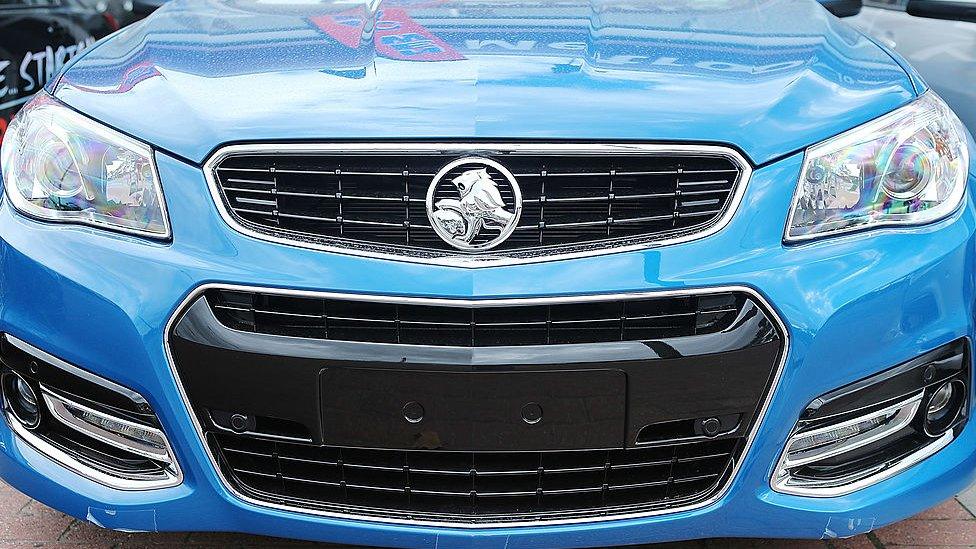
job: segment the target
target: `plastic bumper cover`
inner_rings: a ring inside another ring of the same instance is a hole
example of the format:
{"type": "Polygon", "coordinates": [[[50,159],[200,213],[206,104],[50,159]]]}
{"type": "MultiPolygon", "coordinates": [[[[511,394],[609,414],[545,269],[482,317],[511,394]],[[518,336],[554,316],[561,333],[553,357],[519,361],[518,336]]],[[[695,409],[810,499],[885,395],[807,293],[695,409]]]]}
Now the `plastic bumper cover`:
{"type": "Polygon", "coordinates": [[[970,195],[964,208],[947,220],[927,227],[867,232],[793,247],[782,246],[781,236],[800,163],[799,155],[755,171],[735,219],[721,232],[703,240],[657,249],[560,262],[480,269],[449,268],[335,255],[258,242],[233,232],[218,217],[200,169],[160,154],[158,160],[175,234],[172,244],[159,244],[78,227],[41,224],[17,216],[5,202],[0,208],[0,329],[141,393],[157,412],[185,473],[183,485],[162,490],[124,493],[98,485],[55,465],[0,426],[0,473],[11,484],[48,505],[107,527],[138,530],[228,530],[351,543],[395,546],[564,547],[605,545],[720,536],[813,537],[853,535],[909,516],[958,492],[973,479],[976,463],[976,430],[970,424],[953,443],[906,473],[840,498],[815,499],[775,493],[768,483],[784,443],[804,406],[814,397],[914,357],[950,341],[973,334],[974,209],[970,195]],[[768,300],[787,324],[791,342],[784,370],[754,442],[728,492],[718,503],[692,511],[635,519],[512,528],[468,529],[411,526],[325,518],[274,510],[241,502],[227,492],[210,462],[179,393],[165,354],[162,334],[177,305],[197,286],[208,282],[342,292],[461,298],[517,297],[625,292],[732,285],[752,286],[768,300]]]}

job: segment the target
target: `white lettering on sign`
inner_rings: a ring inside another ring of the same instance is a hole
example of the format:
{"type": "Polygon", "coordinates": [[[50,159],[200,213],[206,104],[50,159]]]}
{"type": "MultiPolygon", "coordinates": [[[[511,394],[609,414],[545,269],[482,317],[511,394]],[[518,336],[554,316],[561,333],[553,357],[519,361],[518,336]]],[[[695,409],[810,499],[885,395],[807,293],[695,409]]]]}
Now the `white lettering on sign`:
{"type": "Polygon", "coordinates": [[[49,44],[41,49],[27,52],[22,59],[0,59],[0,104],[5,96],[26,95],[37,91],[53,78],[64,66],[71,59],[95,43],[94,39],[88,38],[75,44],[54,46],[49,44]],[[17,67],[20,83],[19,87],[13,86],[7,70],[12,65],[17,67]]]}
{"type": "Polygon", "coordinates": [[[0,60],[0,98],[5,97],[9,92],[9,87],[6,83],[6,69],[10,66],[10,61],[6,60],[0,60]]]}

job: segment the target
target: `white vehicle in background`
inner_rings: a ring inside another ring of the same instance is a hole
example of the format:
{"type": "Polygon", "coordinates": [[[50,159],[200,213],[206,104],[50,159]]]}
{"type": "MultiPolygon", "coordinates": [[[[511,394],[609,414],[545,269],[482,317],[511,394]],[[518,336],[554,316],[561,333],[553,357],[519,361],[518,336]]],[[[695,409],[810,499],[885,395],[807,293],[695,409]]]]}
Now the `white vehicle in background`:
{"type": "Polygon", "coordinates": [[[916,68],[929,86],[942,96],[971,130],[976,129],[976,0],[864,0],[864,7],[858,15],[846,19],[846,21],[861,28],[865,33],[901,54],[916,68]]]}

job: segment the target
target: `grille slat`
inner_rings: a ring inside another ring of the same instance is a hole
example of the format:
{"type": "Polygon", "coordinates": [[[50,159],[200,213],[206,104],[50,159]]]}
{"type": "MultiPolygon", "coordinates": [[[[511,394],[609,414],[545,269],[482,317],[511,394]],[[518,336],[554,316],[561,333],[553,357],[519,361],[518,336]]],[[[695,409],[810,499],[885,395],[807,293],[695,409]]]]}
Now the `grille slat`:
{"type": "MultiPolygon", "coordinates": [[[[508,167],[519,181],[523,199],[523,212],[516,232],[489,253],[526,251],[542,247],[564,247],[621,239],[660,240],[679,233],[687,234],[710,227],[727,209],[743,171],[736,162],[726,156],[688,153],[599,155],[568,153],[485,155],[508,167]]],[[[222,159],[213,174],[230,214],[249,227],[269,231],[286,239],[402,247],[405,253],[414,249],[441,252],[457,252],[434,233],[423,205],[430,182],[439,169],[459,156],[442,153],[415,153],[364,155],[327,152],[312,154],[235,154],[222,159]],[[275,199],[263,203],[270,211],[255,209],[254,197],[274,195],[275,199]],[[274,177],[275,181],[260,180],[260,174],[274,177]]],[[[442,189],[435,199],[459,198],[442,189]]],[[[510,189],[502,187],[503,199],[511,199],[510,189]]]]}
{"type": "Polygon", "coordinates": [[[639,341],[714,333],[728,327],[739,315],[748,300],[740,294],[724,293],[682,297],[650,297],[638,299],[578,304],[558,304],[506,307],[475,307],[427,306],[387,303],[382,304],[316,297],[271,295],[225,290],[210,290],[206,296],[217,319],[224,325],[237,330],[305,338],[346,341],[468,347],[478,347],[639,341]]]}
{"type": "Polygon", "coordinates": [[[227,187],[227,190],[238,193],[264,194],[268,194],[269,195],[274,193],[271,190],[261,189],[251,189],[243,188],[227,187]]]}
{"type": "Polygon", "coordinates": [[[252,184],[267,185],[274,185],[274,181],[256,180],[237,178],[227,178],[225,182],[232,183],[252,184]]]}
{"type": "MultiPolygon", "coordinates": [[[[716,185],[723,185],[727,184],[727,180],[708,180],[704,181],[682,181],[678,183],[678,187],[684,187],[688,186],[695,187],[699,186],[716,185]]],[[[690,173],[688,172],[682,172],[685,173],[690,173]]]]}
{"type": "Polygon", "coordinates": [[[285,218],[306,220],[328,222],[337,222],[338,218],[318,217],[306,215],[299,215],[283,213],[279,212],[278,215],[285,218]]]}
{"type": "Polygon", "coordinates": [[[710,211],[692,212],[681,212],[678,217],[682,217],[686,218],[693,217],[701,217],[714,215],[717,212],[714,210],[708,210],[710,211]]]}
{"type": "Polygon", "coordinates": [[[232,479],[241,487],[262,498],[285,497],[309,507],[366,509],[382,514],[426,515],[453,521],[507,521],[578,511],[592,512],[639,504],[647,508],[670,508],[710,495],[728,474],[745,440],[737,438],[674,444],[666,447],[578,451],[477,453],[422,450],[367,450],[266,441],[227,433],[211,434],[209,441],[232,479]],[[251,455],[270,457],[263,462],[266,472],[247,459],[251,455]],[[688,463],[698,464],[691,468],[681,468],[688,463]],[[518,464],[535,466],[510,468],[518,464]]]}

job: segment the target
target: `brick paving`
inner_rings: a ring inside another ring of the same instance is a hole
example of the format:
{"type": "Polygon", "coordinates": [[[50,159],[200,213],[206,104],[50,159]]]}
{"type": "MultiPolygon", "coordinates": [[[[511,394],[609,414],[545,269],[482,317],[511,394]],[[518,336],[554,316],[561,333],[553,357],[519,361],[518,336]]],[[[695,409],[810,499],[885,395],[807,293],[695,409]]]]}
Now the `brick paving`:
{"type": "MultiPolygon", "coordinates": [[[[318,544],[255,536],[218,533],[124,533],[107,530],[74,519],[32,500],[0,481],[0,548],[30,547],[47,549],[88,548],[122,549],[139,548],[188,548],[293,549],[297,547],[315,547],[323,549],[343,549],[338,545],[318,544]]],[[[941,547],[976,547],[976,520],[972,511],[976,511],[976,488],[907,520],[858,537],[842,540],[814,541],[745,539],[733,540],[722,539],[655,545],[654,549],[717,548],[781,548],[868,549],[941,547]]]]}

